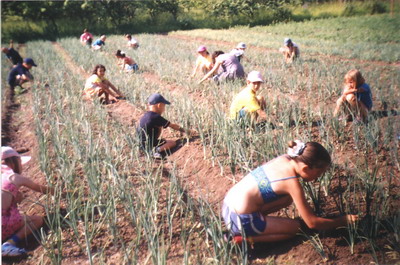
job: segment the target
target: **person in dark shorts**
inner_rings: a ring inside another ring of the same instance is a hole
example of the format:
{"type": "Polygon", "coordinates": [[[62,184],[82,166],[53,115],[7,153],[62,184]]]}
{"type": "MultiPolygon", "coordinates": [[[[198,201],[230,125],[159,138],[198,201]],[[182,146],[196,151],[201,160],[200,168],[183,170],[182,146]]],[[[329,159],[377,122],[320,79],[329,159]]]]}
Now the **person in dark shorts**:
{"type": "Polygon", "coordinates": [[[161,116],[165,109],[165,105],[170,105],[170,102],[165,99],[161,94],[156,93],[151,95],[148,99],[148,110],[141,118],[137,129],[137,133],[140,139],[141,143],[141,147],[146,150],[150,150],[154,149],[154,158],[162,158],[162,154],[176,146],[176,141],[170,140],[161,139],[160,136],[163,128],[171,128],[177,131],[191,134],[193,132],[190,130],[185,130],[180,126],[176,124],[172,123],[161,116]]]}
{"type": "Polygon", "coordinates": [[[32,58],[25,58],[22,64],[19,64],[13,68],[10,72],[8,76],[8,82],[11,88],[15,88],[14,87],[19,85],[20,86],[24,83],[33,80],[33,77],[29,71],[33,66],[37,66],[34,62],[32,58]]]}
{"type": "Polygon", "coordinates": [[[20,55],[13,47],[13,42],[11,39],[10,43],[10,47],[8,48],[4,47],[2,48],[2,52],[6,55],[7,59],[15,66],[23,63],[23,59],[20,55]]]}

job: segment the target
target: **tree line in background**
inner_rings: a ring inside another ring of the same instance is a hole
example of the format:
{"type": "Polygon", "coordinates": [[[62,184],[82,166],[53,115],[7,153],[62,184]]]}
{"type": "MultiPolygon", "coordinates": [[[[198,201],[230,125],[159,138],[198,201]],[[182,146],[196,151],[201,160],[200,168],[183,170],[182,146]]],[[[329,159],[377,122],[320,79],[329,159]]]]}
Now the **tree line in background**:
{"type": "MultiPolygon", "coordinates": [[[[111,34],[153,32],[165,32],[173,30],[201,28],[224,28],[236,25],[265,25],[282,21],[312,19],[312,15],[306,13],[302,16],[293,16],[289,7],[297,6],[319,4],[327,2],[348,2],[350,7],[347,11],[349,16],[356,12],[351,6],[352,1],[344,0],[335,1],[313,0],[161,0],[115,1],[106,0],[96,1],[77,1],[65,0],[63,1],[7,1],[1,3],[2,27],[2,34],[3,42],[12,39],[21,42],[34,39],[54,39],[65,36],[78,35],[82,32],[83,28],[87,28],[95,34],[111,34]]],[[[385,6],[376,0],[369,0],[371,8],[371,13],[379,13],[386,12],[385,6]]]]}

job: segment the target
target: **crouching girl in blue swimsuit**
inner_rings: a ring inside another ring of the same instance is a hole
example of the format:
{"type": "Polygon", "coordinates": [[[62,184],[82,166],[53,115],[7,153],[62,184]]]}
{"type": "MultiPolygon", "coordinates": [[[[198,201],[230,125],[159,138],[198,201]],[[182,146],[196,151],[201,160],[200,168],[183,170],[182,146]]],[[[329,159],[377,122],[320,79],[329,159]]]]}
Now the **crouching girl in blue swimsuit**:
{"type": "Polygon", "coordinates": [[[288,154],[280,156],[255,169],[229,190],[223,202],[222,215],[227,227],[236,239],[240,238],[245,235],[249,242],[271,242],[285,240],[294,237],[300,230],[300,221],[288,218],[268,216],[266,215],[288,206],[294,201],[299,214],[310,229],[328,230],[354,222],[359,218],[355,215],[347,215],[332,219],[321,218],[315,215],[307,201],[300,180],[307,181],[313,181],[322,175],[327,169],[332,161],[326,149],[318,143],[314,142],[303,143],[299,141],[290,141],[289,145],[288,154]]]}

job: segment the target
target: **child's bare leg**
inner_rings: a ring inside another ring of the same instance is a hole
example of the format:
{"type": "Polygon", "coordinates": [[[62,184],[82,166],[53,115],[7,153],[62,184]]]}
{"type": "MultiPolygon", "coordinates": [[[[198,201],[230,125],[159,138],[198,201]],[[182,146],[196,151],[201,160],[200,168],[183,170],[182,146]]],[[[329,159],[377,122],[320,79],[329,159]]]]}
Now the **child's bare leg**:
{"type": "Polygon", "coordinates": [[[257,236],[251,237],[252,242],[273,242],[280,241],[288,239],[295,237],[300,230],[301,226],[299,220],[294,220],[294,219],[278,217],[267,216],[265,217],[266,223],[266,227],[264,234],[257,236]]]}
{"type": "Polygon", "coordinates": [[[349,105],[353,115],[359,115],[359,106],[358,101],[355,95],[354,94],[350,94],[346,96],[346,101],[349,105]]]}
{"type": "MultiPolygon", "coordinates": [[[[43,224],[43,218],[40,216],[24,216],[24,224],[22,228],[15,234],[20,240],[24,239],[30,235],[34,231],[38,230],[43,224]]],[[[18,242],[10,242],[11,241],[15,241],[11,239],[7,241],[9,242],[15,245],[18,242]]]]}
{"type": "Polygon", "coordinates": [[[368,109],[363,102],[359,101],[358,103],[358,107],[360,112],[360,114],[362,121],[366,122],[367,121],[368,111],[369,113],[368,109]]]}
{"type": "Polygon", "coordinates": [[[106,85],[106,89],[108,90],[108,94],[109,93],[115,97],[121,96],[119,97],[122,97],[123,96],[120,90],[119,90],[108,81],[104,84],[106,85]]]}
{"type": "Polygon", "coordinates": [[[169,150],[174,147],[176,146],[176,142],[172,140],[166,140],[166,143],[162,145],[159,147],[159,151],[161,152],[169,150]]]}
{"type": "Polygon", "coordinates": [[[342,106],[344,101],[343,96],[341,96],[341,98],[340,96],[338,100],[337,100],[335,109],[333,115],[336,117],[338,114],[342,106]]]}

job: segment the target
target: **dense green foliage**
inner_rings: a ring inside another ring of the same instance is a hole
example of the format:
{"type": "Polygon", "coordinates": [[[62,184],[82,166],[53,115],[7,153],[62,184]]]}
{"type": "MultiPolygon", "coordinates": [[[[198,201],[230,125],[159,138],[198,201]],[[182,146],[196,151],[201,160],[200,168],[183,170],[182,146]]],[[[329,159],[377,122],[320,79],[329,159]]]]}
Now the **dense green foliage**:
{"type": "Polygon", "coordinates": [[[298,21],[336,16],[350,16],[364,14],[371,14],[387,12],[389,4],[388,0],[382,1],[372,0],[368,1],[344,3],[319,1],[283,0],[259,0],[255,1],[245,0],[206,0],[202,1],[196,0],[158,0],[136,1],[66,1],[10,1],[2,2],[2,36],[3,40],[13,39],[19,42],[36,39],[54,39],[65,36],[75,36],[81,33],[84,27],[97,35],[107,34],[167,32],[173,30],[179,30],[199,28],[225,28],[237,25],[266,25],[277,22],[294,20],[298,21]]]}

